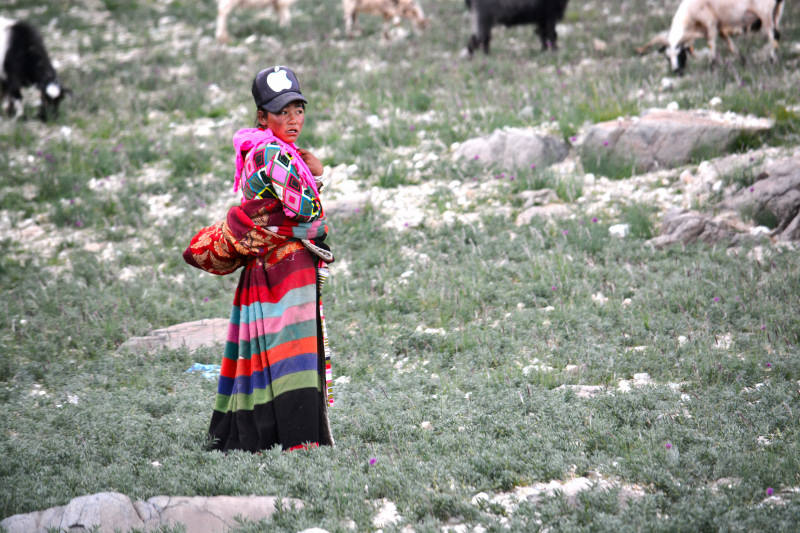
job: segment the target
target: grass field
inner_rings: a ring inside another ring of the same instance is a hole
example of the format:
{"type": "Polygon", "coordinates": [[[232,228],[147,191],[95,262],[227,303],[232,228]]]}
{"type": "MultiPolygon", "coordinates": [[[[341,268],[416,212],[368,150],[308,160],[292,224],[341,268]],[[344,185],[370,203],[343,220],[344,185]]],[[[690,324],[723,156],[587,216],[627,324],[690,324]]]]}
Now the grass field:
{"type": "MultiPolygon", "coordinates": [[[[560,52],[542,54],[531,27],[495,29],[491,55],[461,59],[470,28],[462,0],[420,0],[432,26],[383,43],[380,19],[362,17],[363,36],[347,41],[337,0],[297,0],[291,27],[279,28],[270,12],[238,10],[228,20],[233,43],[223,46],[213,41],[216,6],[211,0],[6,0],[0,16],[30,19],[40,27],[63,81],[75,92],[56,121],[42,125],[29,104],[26,120],[0,122],[0,243],[0,518],[64,504],[76,496],[114,490],[139,500],[157,495],[277,495],[302,499],[305,508],[280,512],[269,523],[243,524],[240,531],[376,530],[375,515],[389,501],[401,517],[383,531],[794,531],[800,521],[800,261],[796,246],[759,242],[735,248],[697,244],[654,250],[644,242],[658,231],[658,207],[631,202],[598,213],[577,201],[586,191],[581,163],[566,177],[539,168],[499,181],[500,170],[451,160],[451,145],[505,126],[546,127],[569,142],[586,125],[677,102],[681,108],[704,108],[716,96],[725,110],[775,119],[771,133],[741,142],[741,151],[800,146],[800,6],[788,1],[782,23],[781,61],[773,66],[760,57],[760,39],[737,40],[750,59],[745,67],[729,56],[713,71],[703,55],[691,59],[686,75],[666,85],[667,63],[656,54],[638,57],[632,49],[667,27],[678,0],[571,2],[559,34],[560,52]],[[353,190],[325,193],[337,197],[377,190],[394,201],[332,215],[330,244],[338,258],[324,296],[337,385],[331,419],[337,447],[287,454],[212,453],[203,450],[217,383],[184,371],[194,362],[218,363],[221,349],[176,350],[147,355],[116,351],[124,340],[180,322],[228,316],[237,276],[215,277],[187,267],[180,256],[195,231],[221,217],[233,203],[231,134],[254,121],[250,84],[256,71],[273,64],[292,65],[309,100],[307,125],[300,140],[353,190]],[[573,216],[515,226],[522,190],[547,186],[571,207],[573,216]],[[508,507],[498,503],[519,488],[582,477],[617,488],[582,492],[574,506],[559,492],[508,507]],[[404,225],[404,212],[425,184],[437,189],[421,216],[404,225]],[[473,181],[479,201],[461,201],[448,184],[473,181]],[[628,238],[612,238],[607,229],[618,222],[631,225],[628,238]],[[598,394],[585,398],[579,386],[604,386],[598,394]],[[618,496],[628,490],[638,494],[621,505],[618,496]]],[[[625,170],[610,164],[591,171],[625,182],[625,170]]],[[[753,175],[743,169],[725,178],[743,187],[753,175]]]]}

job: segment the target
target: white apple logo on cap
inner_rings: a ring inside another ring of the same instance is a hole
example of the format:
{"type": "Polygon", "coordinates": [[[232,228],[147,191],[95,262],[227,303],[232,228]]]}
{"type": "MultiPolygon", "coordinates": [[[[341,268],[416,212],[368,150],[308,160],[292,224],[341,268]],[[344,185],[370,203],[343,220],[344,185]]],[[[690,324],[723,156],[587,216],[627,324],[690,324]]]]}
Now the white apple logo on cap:
{"type": "Polygon", "coordinates": [[[266,81],[269,87],[275,92],[279,92],[290,89],[292,87],[292,83],[287,76],[287,71],[283,70],[276,70],[269,74],[266,81]]]}

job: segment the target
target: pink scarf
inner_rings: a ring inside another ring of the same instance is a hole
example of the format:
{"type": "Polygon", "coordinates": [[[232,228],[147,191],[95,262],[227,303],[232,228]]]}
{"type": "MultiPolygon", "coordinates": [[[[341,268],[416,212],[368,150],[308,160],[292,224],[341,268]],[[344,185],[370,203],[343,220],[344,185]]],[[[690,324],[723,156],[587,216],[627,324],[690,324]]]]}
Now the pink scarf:
{"type": "Polygon", "coordinates": [[[294,144],[285,142],[276,137],[270,129],[246,128],[236,132],[233,137],[233,143],[236,155],[236,168],[234,180],[234,193],[242,187],[241,176],[244,165],[244,159],[242,154],[261,144],[276,142],[280,147],[282,153],[287,153],[293,157],[292,161],[305,185],[314,191],[315,196],[320,197],[313,175],[294,144]]]}

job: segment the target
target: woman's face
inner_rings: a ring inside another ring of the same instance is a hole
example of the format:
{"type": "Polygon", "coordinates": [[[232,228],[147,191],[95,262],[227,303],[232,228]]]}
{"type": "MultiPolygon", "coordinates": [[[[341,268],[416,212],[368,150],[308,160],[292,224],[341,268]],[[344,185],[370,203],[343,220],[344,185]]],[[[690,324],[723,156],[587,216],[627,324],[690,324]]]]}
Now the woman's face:
{"type": "Polygon", "coordinates": [[[277,113],[273,113],[269,112],[265,113],[259,112],[259,123],[268,128],[281,140],[288,143],[294,143],[300,134],[304,124],[305,116],[304,107],[301,101],[296,101],[288,104],[277,113]]]}

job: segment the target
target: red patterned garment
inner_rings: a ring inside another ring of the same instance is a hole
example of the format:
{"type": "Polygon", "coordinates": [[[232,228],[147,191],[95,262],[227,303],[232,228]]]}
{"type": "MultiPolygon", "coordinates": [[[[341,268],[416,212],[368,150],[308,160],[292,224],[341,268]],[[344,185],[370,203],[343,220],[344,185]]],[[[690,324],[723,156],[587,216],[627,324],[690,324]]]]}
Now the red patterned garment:
{"type": "Polygon", "coordinates": [[[303,242],[310,241],[323,249],[327,228],[324,218],[313,222],[301,223],[288,217],[277,199],[247,201],[231,209],[225,220],[203,229],[194,237],[184,254],[186,263],[221,276],[244,266],[235,295],[224,353],[218,391],[209,431],[215,449],[257,451],[279,445],[285,450],[308,446],[333,444],[328,418],[325,348],[317,271],[320,261],[303,242]]]}

